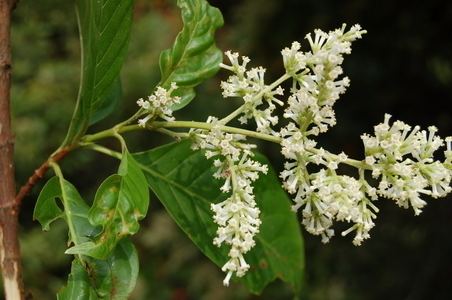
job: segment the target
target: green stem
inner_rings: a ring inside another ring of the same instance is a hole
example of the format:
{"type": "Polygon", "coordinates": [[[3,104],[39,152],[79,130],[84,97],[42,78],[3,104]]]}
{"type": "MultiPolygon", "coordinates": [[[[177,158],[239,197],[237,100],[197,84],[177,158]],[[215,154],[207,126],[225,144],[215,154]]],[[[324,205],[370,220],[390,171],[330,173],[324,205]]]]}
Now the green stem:
{"type": "Polygon", "coordinates": [[[121,153],[99,145],[94,143],[81,143],[80,146],[97,152],[102,153],[115,158],[120,159],[122,158],[122,154],[121,153]]]}
{"type": "Polygon", "coordinates": [[[122,122],[117,124],[115,127],[119,128],[127,125],[134,121],[139,117],[144,114],[144,110],[141,108],[136,112],[131,117],[126,120],[122,122]]]}
{"type": "Polygon", "coordinates": [[[94,134],[86,135],[81,139],[81,143],[87,143],[96,141],[102,139],[115,136],[116,133],[123,133],[137,130],[142,128],[137,124],[133,124],[135,125],[120,126],[120,127],[116,126],[114,127],[94,134]]]}
{"type": "Polygon", "coordinates": [[[155,121],[148,126],[152,129],[153,127],[158,128],[195,128],[209,130],[213,129],[214,127],[219,129],[222,131],[231,133],[240,134],[247,136],[280,144],[281,138],[277,137],[267,134],[260,133],[253,131],[234,127],[215,124],[202,122],[190,121],[175,121],[167,122],[155,121]]]}
{"type": "Polygon", "coordinates": [[[183,132],[177,132],[170,130],[169,130],[165,128],[157,128],[155,131],[165,134],[176,139],[187,138],[189,137],[189,133],[183,132]]]}

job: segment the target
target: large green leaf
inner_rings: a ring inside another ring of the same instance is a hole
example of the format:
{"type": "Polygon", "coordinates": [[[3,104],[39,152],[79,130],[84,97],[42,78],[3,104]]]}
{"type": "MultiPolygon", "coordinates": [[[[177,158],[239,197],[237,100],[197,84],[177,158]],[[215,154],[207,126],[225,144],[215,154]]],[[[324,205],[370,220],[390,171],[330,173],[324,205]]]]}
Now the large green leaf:
{"type": "Polygon", "coordinates": [[[126,299],[134,288],[138,274],[139,266],[137,253],[133,245],[128,239],[123,239],[117,246],[113,252],[106,260],[88,259],[83,263],[87,265],[86,269],[82,266],[78,259],[74,259],[68,281],[68,285],[61,290],[58,294],[58,299],[64,300],[87,299],[97,299],[120,300],[126,299]]]}
{"type": "Polygon", "coordinates": [[[52,177],[45,185],[39,195],[34,211],[34,219],[40,222],[44,230],[49,230],[50,223],[62,217],[68,225],[69,229],[69,238],[70,242],[76,245],[87,241],[99,231],[90,224],[87,218],[89,208],[73,185],[64,179],[56,177],[52,177]],[[61,201],[63,209],[57,204],[57,198],[61,201]]]}
{"type": "Polygon", "coordinates": [[[195,94],[194,87],[198,85],[203,81],[212,76],[219,70],[219,65],[222,60],[222,54],[215,44],[214,35],[216,30],[223,25],[223,18],[221,13],[217,8],[210,6],[206,0],[178,0],[177,3],[181,10],[182,18],[184,25],[182,30],[178,35],[172,47],[162,52],[160,56],[161,86],[168,88],[172,82],[175,82],[179,87],[175,94],[181,96],[181,102],[173,108],[179,109],[185,106],[194,98],[195,94]]]}
{"type": "Polygon", "coordinates": [[[102,119],[112,111],[120,94],[119,73],[126,54],[132,20],[132,12],[133,0],[76,0],[76,9],[79,27],[82,54],[80,88],[74,114],[66,138],[63,145],[69,145],[76,141],[80,136],[84,134],[88,126],[102,119]]]}
{"type": "Polygon", "coordinates": [[[139,229],[139,221],[146,215],[149,204],[149,192],[144,174],[134,159],[127,150],[124,150],[123,157],[117,174],[110,176],[102,183],[97,192],[92,206],[88,215],[90,223],[95,226],[102,226],[102,231],[94,240],[77,245],[67,250],[66,253],[73,254],[81,254],[101,259],[105,259],[116,246],[119,240],[128,235],[135,234],[139,229]]]}
{"type": "MultiPolygon", "coordinates": [[[[212,220],[211,203],[216,203],[223,200],[226,195],[219,190],[222,183],[212,177],[215,170],[211,161],[206,160],[201,151],[191,151],[189,142],[185,141],[175,144],[171,144],[149,151],[135,155],[143,170],[150,186],[175,221],[200,249],[207,256],[220,267],[228,260],[226,246],[219,248],[211,244],[216,234],[216,225],[212,220]]],[[[252,293],[260,293],[266,285],[277,277],[290,284],[296,293],[300,290],[304,271],[304,261],[303,244],[299,227],[295,214],[290,210],[290,201],[283,190],[275,173],[270,169],[267,175],[261,175],[260,179],[254,183],[255,189],[256,201],[261,211],[262,224],[259,233],[256,237],[256,245],[245,257],[251,268],[247,274],[242,280],[252,293]]],[[[261,155],[257,154],[256,158],[262,162],[268,164],[267,160],[261,155]]]]}

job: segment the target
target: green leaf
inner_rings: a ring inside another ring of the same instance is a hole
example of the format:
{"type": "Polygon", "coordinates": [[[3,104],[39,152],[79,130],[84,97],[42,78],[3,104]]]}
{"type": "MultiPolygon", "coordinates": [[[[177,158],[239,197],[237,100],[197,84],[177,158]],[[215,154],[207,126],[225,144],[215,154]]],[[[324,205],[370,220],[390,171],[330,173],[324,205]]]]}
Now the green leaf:
{"type": "Polygon", "coordinates": [[[71,254],[80,254],[89,256],[100,259],[105,259],[116,246],[119,240],[126,236],[135,234],[139,229],[139,221],[146,215],[149,204],[149,192],[145,176],[133,157],[129,154],[127,150],[124,150],[123,157],[117,174],[110,176],[102,183],[97,192],[92,206],[88,215],[90,223],[94,226],[102,226],[102,232],[92,241],[77,245],[67,250],[66,253],[71,254]]]}
{"type": "Polygon", "coordinates": [[[210,6],[206,0],[178,0],[177,3],[181,10],[182,18],[184,25],[182,30],[178,35],[172,47],[162,52],[160,56],[161,86],[168,89],[173,81],[180,87],[173,93],[181,97],[180,103],[175,106],[174,109],[179,109],[187,105],[195,96],[194,87],[215,74],[219,69],[219,65],[222,60],[222,54],[215,44],[214,35],[216,30],[223,25],[223,18],[221,13],[217,8],[210,6]]]}
{"type": "Polygon", "coordinates": [[[90,283],[90,279],[87,272],[77,259],[72,262],[71,273],[69,277],[67,286],[62,289],[57,295],[57,300],[93,300],[98,299],[96,292],[92,287],[90,283]]]}
{"type": "Polygon", "coordinates": [[[68,285],[61,290],[58,294],[58,299],[65,300],[84,299],[99,299],[120,300],[127,299],[128,295],[132,292],[135,286],[138,275],[139,268],[138,257],[135,248],[130,240],[124,238],[117,246],[113,252],[106,260],[88,259],[85,262],[87,269],[82,266],[78,259],[74,259],[68,281],[68,285]]]}
{"type": "MultiPolygon", "coordinates": [[[[211,161],[206,160],[201,151],[192,151],[188,141],[172,144],[134,155],[141,166],[150,186],[175,221],[200,249],[203,253],[220,267],[228,260],[226,247],[217,248],[212,242],[216,234],[217,225],[212,221],[211,203],[217,203],[225,199],[226,195],[220,192],[221,181],[213,179],[214,167],[211,161]]],[[[298,222],[290,207],[290,201],[283,190],[275,172],[270,169],[267,175],[261,175],[259,180],[255,182],[254,187],[257,204],[261,211],[262,224],[259,233],[256,237],[256,246],[244,256],[251,267],[246,276],[241,279],[251,292],[260,293],[267,284],[277,278],[281,279],[291,285],[297,294],[300,290],[303,277],[304,263],[303,243],[298,222]]],[[[261,155],[257,154],[256,159],[268,165],[268,161],[261,155]]]]}
{"type": "Polygon", "coordinates": [[[82,53],[80,88],[74,114],[63,146],[70,145],[76,141],[85,133],[88,126],[102,119],[112,111],[120,95],[119,73],[126,54],[129,39],[132,20],[132,12],[133,0],[76,0],[76,9],[79,28],[82,53]]]}
{"type": "Polygon", "coordinates": [[[115,300],[127,299],[127,297],[134,289],[138,275],[139,269],[139,264],[137,252],[131,241],[127,239],[122,239],[117,245],[109,257],[105,260],[90,259],[89,263],[90,275],[95,286],[96,291],[100,298],[104,299],[115,300]]]}
{"type": "Polygon", "coordinates": [[[35,207],[33,217],[34,220],[38,220],[41,224],[44,231],[48,231],[51,223],[64,215],[63,211],[57,204],[56,200],[61,197],[61,188],[59,182],[58,177],[52,177],[44,186],[39,195],[35,207]]]}
{"type": "Polygon", "coordinates": [[[43,230],[48,230],[51,223],[60,218],[64,218],[69,228],[69,239],[71,243],[78,244],[88,241],[90,237],[95,235],[98,230],[89,223],[87,217],[89,208],[73,185],[64,179],[56,177],[52,177],[46,184],[39,195],[34,211],[33,218],[41,223],[43,230]],[[57,199],[61,201],[63,209],[58,206],[57,199]]]}

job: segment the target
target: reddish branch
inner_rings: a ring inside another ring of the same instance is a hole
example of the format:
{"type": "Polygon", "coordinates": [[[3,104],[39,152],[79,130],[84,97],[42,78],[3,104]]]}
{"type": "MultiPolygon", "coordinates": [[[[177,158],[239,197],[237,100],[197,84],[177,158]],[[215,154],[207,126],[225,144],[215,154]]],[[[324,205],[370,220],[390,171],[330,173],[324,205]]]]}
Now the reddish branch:
{"type": "Polygon", "coordinates": [[[11,66],[10,32],[11,20],[11,11],[16,2],[11,0],[0,0],[0,263],[2,271],[6,299],[16,299],[20,300],[24,298],[24,294],[22,278],[20,251],[18,237],[18,213],[19,209],[18,204],[15,200],[14,163],[13,159],[14,143],[13,135],[11,129],[10,108],[11,66]]]}
{"type": "Polygon", "coordinates": [[[15,202],[20,205],[24,197],[29,193],[36,183],[40,181],[44,176],[48,169],[51,161],[56,162],[60,160],[66,156],[71,150],[71,148],[62,148],[54,154],[46,161],[34,171],[33,175],[29,177],[27,183],[22,186],[19,191],[15,198],[15,202]]]}

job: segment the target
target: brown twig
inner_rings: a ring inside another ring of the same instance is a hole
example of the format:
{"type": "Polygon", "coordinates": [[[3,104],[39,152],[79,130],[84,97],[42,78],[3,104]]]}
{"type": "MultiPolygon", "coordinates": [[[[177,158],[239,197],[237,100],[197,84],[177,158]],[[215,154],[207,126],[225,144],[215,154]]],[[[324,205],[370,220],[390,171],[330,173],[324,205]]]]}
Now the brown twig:
{"type": "Polygon", "coordinates": [[[11,20],[11,12],[15,3],[10,0],[0,0],[0,262],[6,299],[16,299],[20,300],[24,299],[24,293],[22,277],[21,258],[18,237],[18,217],[19,207],[15,199],[14,164],[13,158],[14,146],[14,138],[11,130],[10,107],[11,65],[10,32],[11,20]]]}
{"type": "Polygon", "coordinates": [[[30,176],[27,181],[19,190],[15,198],[15,201],[19,207],[24,197],[29,194],[32,188],[42,179],[49,168],[51,161],[57,162],[64,158],[73,148],[67,147],[60,149],[56,152],[46,161],[34,171],[33,175],[30,176]]]}

